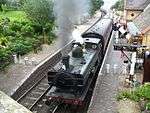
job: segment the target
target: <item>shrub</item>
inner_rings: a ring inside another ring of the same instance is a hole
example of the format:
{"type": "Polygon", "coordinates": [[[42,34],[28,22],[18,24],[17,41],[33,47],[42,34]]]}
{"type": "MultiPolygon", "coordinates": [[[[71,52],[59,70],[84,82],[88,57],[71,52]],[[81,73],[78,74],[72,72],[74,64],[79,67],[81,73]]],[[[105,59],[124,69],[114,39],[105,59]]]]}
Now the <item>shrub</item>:
{"type": "Polygon", "coordinates": [[[21,34],[24,36],[33,36],[34,35],[34,31],[33,27],[28,24],[27,24],[23,26],[22,26],[21,30],[21,34]]]}
{"type": "Polygon", "coordinates": [[[15,37],[16,36],[16,32],[10,29],[8,29],[5,33],[4,35],[7,36],[11,36],[15,37]]]}
{"type": "Polygon", "coordinates": [[[0,46],[3,47],[7,47],[8,43],[9,43],[6,37],[0,36],[0,46]]]}
{"type": "Polygon", "coordinates": [[[120,101],[118,100],[129,99],[137,102],[141,100],[140,99],[138,95],[133,91],[129,92],[131,91],[122,91],[124,92],[120,92],[117,96],[117,100],[120,101]]]}
{"type": "Polygon", "coordinates": [[[138,96],[139,94],[139,97],[144,98],[150,100],[150,83],[145,83],[145,84],[141,86],[138,88],[137,88],[136,92],[138,96]]]}
{"type": "Polygon", "coordinates": [[[135,90],[130,92],[128,91],[124,91],[120,92],[117,96],[117,100],[120,101],[118,100],[128,99],[138,102],[141,100],[145,100],[144,101],[149,103],[145,103],[147,104],[145,105],[148,111],[149,109],[150,111],[150,83],[145,83],[145,84],[140,86],[140,87],[135,88],[135,90]]]}
{"type": "Polygon", "coordinates": [[[149,101],[146,105],[147,110],[150,110],[150,103],[149,101]]]}
{"type": "Polygon", "coordinates": [[[18,55],[23,55],[29,53],[29,52],[34,50],[34,51],[36,54],[38,49],[39,51],[43,42],[43,36],[42,38],[43,32],[43,27],[45,28],[45,33],[47,37],[48,41],[46,41],[50,44],[55,36],[55,35],[56,34],[52,33],[54,24],[54,22],[50,20],[49,19],[47,25],[45,22],[44,26],[40,25],[39,23],[32,22],[27,19],[25,13],[22,11],[7,11],[9,12],[5,12],[0,15],[0,69],[2,69],[6,67],[12,60],[12,54],[14,53],[18,55]],[[10,18],[5,18],[8,17],[10,18]]]}
{"type": "Polygon", "coordinates": [[[23,55],[31,51],[32,50],[32,46],[29,42],[21,40],[17,40],[13,43],[12,43],[10,47],[12,52],[17,54],[18,55],[23,55]]]}
{"type": "Polygon", "coordinates": [[[18,32],[16,31],[21,31],[22,25],[20,22],[14,21],[12,23],[11,21],[10,27],[12,30],[18,32]]]}
{"type": "Polygon", "coordinates": [[[12,61],[11,51],[7,48],[0,48],[0,70],[2,70],[9,65],[12,61]]]}
{"type": "Polygon", "coordinates": [[[56,35],[54,33],[50,32],[48,34],[48,44],[51,44],[56,37],[56,35]]]}
{"type": "Polygon", "coordinates": [[[141,99],[150,100],[150,83],[145,83],[145,84],[140,86],[140,87],[135,88],[135,90],[130,92],[128,91],[124,91],[119,93],[117,97],[118,101],[119,100],[126,98],[137,101],[137,100],[141,99]]]}

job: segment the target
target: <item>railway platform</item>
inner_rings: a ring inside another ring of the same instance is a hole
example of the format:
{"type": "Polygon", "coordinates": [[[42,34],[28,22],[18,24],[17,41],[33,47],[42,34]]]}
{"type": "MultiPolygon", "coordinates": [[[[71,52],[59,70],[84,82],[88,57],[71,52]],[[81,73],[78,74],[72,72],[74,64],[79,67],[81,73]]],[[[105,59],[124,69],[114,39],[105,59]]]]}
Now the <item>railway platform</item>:
{"type": "MultiPolygon", "coordinates": [[[[115,30],[112,34],[106,53],[104,58],[103,63],[100,70],[96,83],[93,93],[91,101],[89,106],[88,113],[117,113],[117,102],[116,97],[118,93],[118,91],[120,91],[124,84],[123,84],[127,75],[127,64],[123,61],[127,61],[128,59],[123,55],[121,51],[118,51],[114,50],[113,43],[114,43],[114,39],[117,35],[117,33],[115,30]]],[[[132,54],[131,52],[126,52],[126,53],[130,58],[132,54]]],[[[137,77],[140,81],[142,79],[140,74],[138,75],[137,73],[137,77]]]]}
{"type": "Polygon", "coordinates": [[[32,113],[32,112],[28,110],[28,109],[21,105],[16,102],[12,99],[2,92],[0,90],[0,113],[32,113]]]}

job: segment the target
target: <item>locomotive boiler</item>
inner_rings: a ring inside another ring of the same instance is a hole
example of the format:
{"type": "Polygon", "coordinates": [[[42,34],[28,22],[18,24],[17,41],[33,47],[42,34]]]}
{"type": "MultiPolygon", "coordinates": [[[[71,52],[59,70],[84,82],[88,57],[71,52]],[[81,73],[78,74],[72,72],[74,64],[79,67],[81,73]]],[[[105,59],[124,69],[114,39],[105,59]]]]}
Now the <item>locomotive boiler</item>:
{"type": "Polygon", "coordinates": [[[51,87],[51,88],[47,94],[46,95],[47,100],[45,104],[49,105],[51,101],[59,101],[63,103],[77,105],[82,105],[86,96],[87,93],[94,78],[96,78],[96,72],[100,66],[102,62],[103,57],[111,34],[112,28],[112,19],[104,17],[93,27],[86,32],[86,33],[82,34],[83,42],[85,43],[81,44],[77,42],[76,42],[72,44],[72,49],[69,54],[63,57],[61,61],[54,66],[53,69],[50,70],[47,75],[48,77],[48,82],[51,87]]]}

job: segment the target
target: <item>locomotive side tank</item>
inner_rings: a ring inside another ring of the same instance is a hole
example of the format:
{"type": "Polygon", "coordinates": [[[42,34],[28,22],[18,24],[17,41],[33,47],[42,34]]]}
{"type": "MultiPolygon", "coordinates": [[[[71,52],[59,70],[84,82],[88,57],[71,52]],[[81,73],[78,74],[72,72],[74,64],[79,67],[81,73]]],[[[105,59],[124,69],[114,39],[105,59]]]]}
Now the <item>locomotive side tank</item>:
{"type": "Polygon", "coordinates": [[[46,104],[48,105],[53,101],[61,101],[62,103],[78,105],[82,105],[88,91],[92,82],[96,76],[96,72],[101,64],[106,47],[111,33],[112,25],[112,20],[108,18],[104,18],[98,22],[95,26],[88,31],[82,35],[84,42],[84,44],[77,43],[73,43],[71,52],[66,56],[62,58],[62,60],[52,69],[48,72],[48,82],[51,87],[49,91],[46,96],[47,98],[46,104]]]}

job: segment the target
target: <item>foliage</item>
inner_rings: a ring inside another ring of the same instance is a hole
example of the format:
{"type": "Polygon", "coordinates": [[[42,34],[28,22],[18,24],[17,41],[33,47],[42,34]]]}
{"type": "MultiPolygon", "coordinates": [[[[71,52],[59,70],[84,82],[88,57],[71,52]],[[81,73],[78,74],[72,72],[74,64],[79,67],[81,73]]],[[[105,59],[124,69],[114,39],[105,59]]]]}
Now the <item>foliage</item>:
{"type": "Polygon", "coordinates": [[[144,99],[142,98],[149,100],[150,100],[150,83],[147,83],[143,85],[139,87],[138,87],[133,91],[124,91],[120,93],[119,94],[117,97],[118,100],[126,98],[133,100],[135,100],[135,99],[131,97],[136,96],[139,98],[144,99]]]}
{"type": "Polygon", "coordinates": [[[125,10],[124,9],[124,0],[120,0],[116,2],[111,8],[111,9],[115,9],[121,11],[125,10]]]}
{"type": "Polygon", "coordinates": [[[25,36],[33,36],[34,35],[34,31],[33,27],[29,24],[25,24],[27,25],[22,26],[21,31],[22,35],[25,36]]]}
{"type": "Polygon", "coordinates": [[[150,103],[149,101],[146,105],[147,110],[150,110],[150,103]]]}
{"type": "Polygon", "coordinates": [[[21,7],[20,0],[7,0],[7,4],[6,4],[8,9],[13,10],[17,10],[21,7]]]}
{"type": "Polygon", "coordinates": [[[19,2],[21,5],[22,6],[23,6],[26,0],[19,0],[19,2]]]}
{"type": "Polygon", "coordinates": [[[8,43],[8,41],[6,37],[0,36],[0,47],[2,48],[3,46],[3,48],[7,47],[8,43]]]}
{"type": "Polygon", "coordinates": [[[93,15],[96,11],[100,9],[100,8],[104,3],[104,1],[102,0],[91,0],[91,14],[93,15]]]}
{"type": "Polygon", "coordinates": [[[28,17],[31,21],[31,22],[35,24],[35,25],[37,25],[32,28],[36,27],[35,30],[36,31],[38,30],[41,34],[42,32],[43,38],[43,42],[46,43],[48,42],[44,40],[47,38],[45,36],[47,33],[52,32],[53,28],[55,24],[54,23],[53,7],[53,1],[49,0],[25,0],[24,6],[23,8],[28,17]]]}
{"type": "Polygon", "coordinates": [[[24,4],[24,10],[28,17],[31,21],[42,26],[43,27],[45,27],[46,24],[52,21],[54,21],[53,10],[53,2],[50,0],[26,0],[26,2],[24,4]]]}
{"type": "Polygon", "coordinates": [[[21,23],[17,21],[14,21],[10,23],[10,26],[11,30],[17,32],[17,31],[21,31],[22,25],[21,23]]]}
{"type": "Polygon", "coordinates": [[[119,101],[120,100],[129,99],[137,102],[141,99],[136,95],[137,94],[132,91],[131,92],[129,91],[122,91],[124,92],[120,92],[117,96],[117,100],[119,101]]]}
{"type": "Polygon", "coordinates": [[[150,84],[148,83],[145,84],[141,86],[142,87],[137,88],[136,92],[137,94],[140,98],[144,98],[150,100],[150,84]]]}
{"type": "MultiPolygon", "coordinates": [[[[150,101],[150,83],[145,83],[145,84],[140,86],[140,87],[135,88],[135,90],[131,91],[124,91],[120,92],[117,96],[117,100],[120,101],[118,100],[128,99],[138,102],[140,102],[138,101],[145,99],[143,100],[150,101]]],[[[150,102],[148,102],[146,105],[147,109],[150,110],[150,102]]]]}
{"type": "Polygon", "coordinates": [[[32,50],[32,46],[30,42],[21,40],[17,40],[13,43],[12,43],[10,47],[12,52],[17,54],[18,55],[23,55],[27,53],[32,50]]]}
{"type": "Polygon", "coordinates": [[[18,0],[17,0],[19,3],[25,7],[23,7],[25,11],[10,11],[4,12],[6,11],[0,12],[0,70],[3,69],[11,63],[13,58],[12,59],[12,54],[23,55],[29,53],[30,51],[34,51],[36,54],[38,49],[39,50],[41,49],[41,45],[43,41],[43,37],[41,39],[41,35],[45,34],[44,36],[46,36],[49,44],[53,42],[52,41],[55,36],[55,34],[53,32],[54,21],[53,12],[53,4],[50,0],[50,2],[47,0],[24,0],[21,2],[18,0]],[[43,32],[44,30],[44,34],[43,32]]]}
{"type": "Polygon", "coordinates": [[[11,55],[11,51],[7,48],[0,48],[0,70],[4,69],[6,67],[12,62],[11,55]]]}
{"type": "Polygon", "coordinates": [[[6,4],[7,0],[0,0],[0,11],[3,11],[2,5],[6,4]]]}
{"type": "Polygon", "coordinates": [[[25,21],[29,21],[27,18],[26,13],[22,11],[10,11],[6,12],[0,12],[0,20],[5,18],[9,18],[11,22],[12,21],[16,21],[20,22],[25,21]]]}

